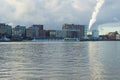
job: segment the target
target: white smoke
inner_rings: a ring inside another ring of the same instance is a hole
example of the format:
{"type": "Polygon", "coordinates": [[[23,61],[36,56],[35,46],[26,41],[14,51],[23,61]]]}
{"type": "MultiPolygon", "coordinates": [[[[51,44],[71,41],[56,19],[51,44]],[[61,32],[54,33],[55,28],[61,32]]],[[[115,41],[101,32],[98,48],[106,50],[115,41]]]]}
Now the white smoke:
{"type": "Polygon", "coordinates": [[[92,17],[89,23],[89,31],[93,25],[96,21],[96,18],[101,8],[104,3],[104,0],[97,0],[97,3],[95,7],[94,11],[92,15],[92,17]]]}

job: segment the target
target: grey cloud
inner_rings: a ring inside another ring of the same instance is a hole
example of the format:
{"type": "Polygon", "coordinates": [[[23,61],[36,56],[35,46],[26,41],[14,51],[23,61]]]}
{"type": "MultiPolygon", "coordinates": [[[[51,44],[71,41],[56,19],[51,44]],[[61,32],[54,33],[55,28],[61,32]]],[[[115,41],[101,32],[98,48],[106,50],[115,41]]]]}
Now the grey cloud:
{"type": "Polygon", "coordinates": [[[119,8],[120,4],[119,6],[120,1],[118,0],[117,1],[109,0],[108,1],[106,0],[104,5],[101,10],[98,16],[97,23],[99,24],[103,24],[107,23],[116,22],[115,18],[117,18],[117,23],[120,18],[119,14],[120,16],[120,10],[119,12],[120,8],[120,6],[119,8]]]}
{"type": "MultiPolygon", "coordinates": [[[[60,29],[62,24],[67,23],[84,24],[88,25],[90,19],[92,14],[93,9],[94,11],[94,6],[96,5],[96,1],[94,0],[0,0],[0,21],[3,22],[8,23],[25,25],[38,24],[44,24],[47,29],[60,29]]],[[[119,0],[115,1],[111,0],[106,0],[104,5],[101,10],[97,18],[96,24],[101,24],[110,22],[115,21],[115,18],[119,20],[120,17],[119,16],[120,13],[119,8],[119,0]]]]}

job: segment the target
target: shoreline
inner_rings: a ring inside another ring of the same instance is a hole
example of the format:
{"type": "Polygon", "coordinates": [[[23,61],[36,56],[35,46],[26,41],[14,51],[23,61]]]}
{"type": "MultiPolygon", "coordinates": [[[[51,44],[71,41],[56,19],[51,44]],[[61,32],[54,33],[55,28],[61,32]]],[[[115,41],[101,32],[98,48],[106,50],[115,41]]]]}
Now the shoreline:
{"type": "Polygon", "coordinates": [[[120,41],[120,40],[87,40],[75,41],[70,41],[58,40],[53,40],[49,39],[51,40],[34,40],[36,41],[28,40],[20,40],[22,41],[18,40],[15,40],[11,41],[13,40],[7,41],[0,41],[1,42],[92,42],[90,41],[94,42],[96,42],[100,41],[98,42],[103,41],[120,41]]]}

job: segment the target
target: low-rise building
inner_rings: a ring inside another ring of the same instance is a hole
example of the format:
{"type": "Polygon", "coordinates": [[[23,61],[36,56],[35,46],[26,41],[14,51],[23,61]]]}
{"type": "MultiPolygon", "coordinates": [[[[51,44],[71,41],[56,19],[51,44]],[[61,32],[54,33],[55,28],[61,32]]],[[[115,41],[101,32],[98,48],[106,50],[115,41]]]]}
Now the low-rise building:
{"type": "Polygon", "coordinates": [[[56,30],[49,30],[50,38],[56,38],[56,30]]]}
{"type": "Polygon", "coordinates": [[[116,34],[116,40],[120,40],[120,34],[116,34]]]}
{"type": "Polygon", "coordinates": [[[56,30],[56,38],[65,38],[67,36],[67,32],[64,30],[56,30]]]}
{"type": "Polygon", "coordinates": [[[109,40],[116,40],[116,35],[117,37],[118,33],[117,31],[113,32],[109,32],[107,35],[109,40]]]}

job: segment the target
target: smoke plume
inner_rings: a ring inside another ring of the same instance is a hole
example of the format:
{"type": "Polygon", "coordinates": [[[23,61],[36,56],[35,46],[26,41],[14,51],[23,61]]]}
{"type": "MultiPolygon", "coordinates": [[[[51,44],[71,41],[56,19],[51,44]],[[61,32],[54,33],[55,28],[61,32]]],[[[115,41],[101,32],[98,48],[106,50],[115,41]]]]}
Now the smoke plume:
{"type": "Polygon", "coordinates": [[[101,8],[104,3],[104,0],[97,0],[97,3],[95,7],[94,11],[92,15],[92,17],[89,23],[89,31],[93,25],[96,21],[96,18],[101,8]]]}

